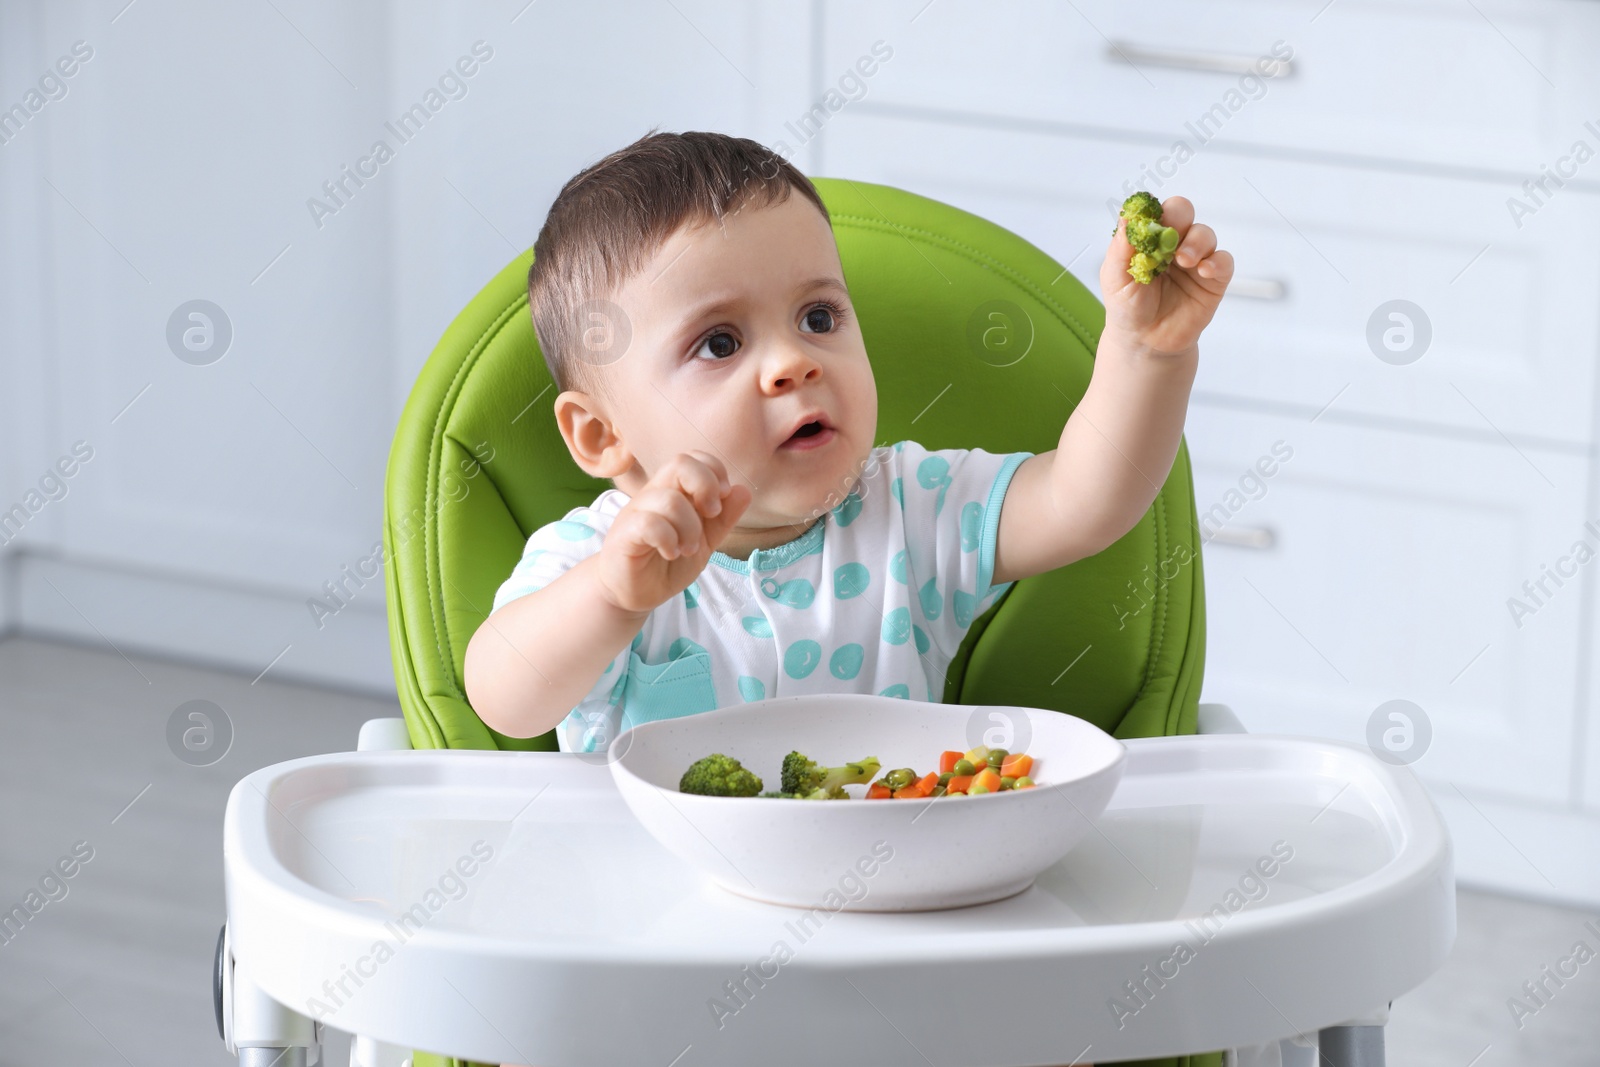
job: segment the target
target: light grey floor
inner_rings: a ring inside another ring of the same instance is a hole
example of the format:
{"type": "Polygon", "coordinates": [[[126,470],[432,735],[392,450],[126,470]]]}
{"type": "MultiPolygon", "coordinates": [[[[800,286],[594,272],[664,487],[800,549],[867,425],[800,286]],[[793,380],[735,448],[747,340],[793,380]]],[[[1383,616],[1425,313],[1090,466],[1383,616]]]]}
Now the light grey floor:
{"type": "MultiPolygon", "coordinates": [[[[300,755],[351,749],[361,721],[399,711],[388,701],[238,676],[99,649],[13,638],[0,643],[0,908],[19,902],[46,870],[82,840],[93,848],[93,857],[13,941],[0,945],[0,1064],[135,1067],[158,1063],[227,1064],[213,1024],[209,972],[223,909],[220,829],[229,789],[244,773],[300,755]],[[196,698],[224,708],[236,732],[231,750],[213,767],[191,767],[173,756],[166,739],[167,720],[177,706],[196,698]]],[[[1506,1002],[1583,942],[1600,954],[1600,938],[1582,925],[1594,915],[1463,891],[1459,897],[1459,932],[1455,953],[1438,975],[1394,1004],[1387,1061],[1395,1067],[1592,1067],[1600,1063],[1600,956],[1559,987],[1546,979],[1551,996],[1518,1026],[1506,1002]]],[[[348,1046],[336,1036],[326,1062],[345,1064],[348,1046]]]]}

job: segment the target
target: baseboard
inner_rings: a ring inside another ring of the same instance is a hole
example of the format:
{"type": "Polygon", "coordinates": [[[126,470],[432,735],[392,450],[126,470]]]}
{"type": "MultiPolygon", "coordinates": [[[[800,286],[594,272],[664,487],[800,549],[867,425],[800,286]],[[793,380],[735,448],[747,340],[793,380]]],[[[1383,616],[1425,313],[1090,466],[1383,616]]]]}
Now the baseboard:
{"type": "Polygon", "coordinates": [[[71,641],[128,655],[140,653],[276,680],[290,680],[394,698],[395,689],[382,582],[369,583],[362,593],[365,601],[353,601],[318,625],[302,596],[215,582],[170,572],[157,573],[112,562],[82,560],[23,549],[0,557],[0,632],[71,641]]]}
{"type": "Polygon", "coordinates": [[[1600,814],[1459,792],[1455,787],[1430,783],[1430,791],[1443,816],[1453,840],[1458,884],[1464,887],[1584,909],[1600,908],[1600,814]]]}

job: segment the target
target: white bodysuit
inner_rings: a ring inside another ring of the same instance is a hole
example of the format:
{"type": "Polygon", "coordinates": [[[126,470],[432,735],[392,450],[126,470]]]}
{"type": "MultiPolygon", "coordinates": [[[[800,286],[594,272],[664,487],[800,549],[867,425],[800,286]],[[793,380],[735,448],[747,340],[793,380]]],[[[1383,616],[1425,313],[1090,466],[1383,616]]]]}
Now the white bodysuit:
{"type": "MultiPolygon", "coordinates": [[[[913,441],[876,448],[847,496],[794,540],[739,560],[716,551],[694,583],[652,611],[630,646],[622,649],[556,731],[561,751],[599,752],[620,732],[643,722],[701,712],[730,704],[805,693],[851,692],[940,701],[947,670],[970,624],[1012,583],[991,586],[1002,498],[1017,466],[1032,453],[995,454],[979,449],[927,450],[913,441]]],[[[631,498],[610,488],[592,503],[532,532],[522,558],[494,597],[493,609],[544,586],[599,548],[616,514],[631,498]]]]}

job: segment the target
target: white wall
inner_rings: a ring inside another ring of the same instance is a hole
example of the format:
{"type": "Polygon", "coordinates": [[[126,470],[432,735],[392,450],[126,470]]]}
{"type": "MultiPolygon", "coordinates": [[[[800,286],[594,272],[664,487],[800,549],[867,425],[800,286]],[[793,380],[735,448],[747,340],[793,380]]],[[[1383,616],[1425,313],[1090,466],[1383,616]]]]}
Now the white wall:
{"type": "Polygon", "coordinates": [[[42,3],[0,8],[0,98],[8,107],[80,40],[93,55],[0,151],[0,262],[6,447],[0,477],[0,508],[43,502],[26,491],[80,439],[92,456],[4,549],[2,621],[39,633],[392,692],[382,581],[372,581],[320,627],[305,602],[379,541],[384,466],[394,425],[417,372],[448,322],[490,276],[532,241],[560,185],[580,168],[650,129],[713,128],[766,139],[805,96],[810,11],[688,0],[672,5],[277,3],[271,5],[42,3]],[[180,361],[166,343],[168,317],[194,298],[218,304],[233,327],[231,348],[208,366],[180,361]],[[476,72],[445,88],[446,104],[405,142],[384,126],[418,101],[477,44],[476,72]],[[333,215],[307,207],[344,165],[354,168],[381,137],[394,151],[333,215]]]}

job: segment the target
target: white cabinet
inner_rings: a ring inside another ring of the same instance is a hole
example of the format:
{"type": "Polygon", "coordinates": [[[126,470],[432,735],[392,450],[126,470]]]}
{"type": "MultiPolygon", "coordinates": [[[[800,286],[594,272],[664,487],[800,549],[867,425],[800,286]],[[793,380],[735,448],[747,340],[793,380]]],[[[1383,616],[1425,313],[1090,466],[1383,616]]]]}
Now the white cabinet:
{"type": "MultiPolygon", "coordinates": [[[[1448,180],[1214,153],[1196,155],[1158,195],[1186,195],[1236,258],[1237,279],[1207,333],[1195,391],[1301,408],[1308,417],[1325,408],[1468,432],[1484,440],[1587,442],[1594,439],[1594,359],[1600,339],[1600,255],[1561,257],[1560,269],[1552,269],[1551,247],[1600,248],[1600,194],[1572,189],[1559,210],[1543,213],[1518,231],[1503,223],[1503,189],[1492,181],[1448,180]],[[1403,320],[1389,317],[1394,300],[1414,305],[1403,320]]],[[[1104,200],[1134,168],[1137,148],[1084,136],[1066,137],[845,112],[827,128],[830,171],[925,192],[995,220],[1041,246],[1098,293],[1097,273],[1112,223],[1104,200]]]]}
{"type": "Polygon", "coordinates": [[[1095,291],[1117,203],[1133,189],[1188,196],[1237,260],[1237,277],[1205,338],[1186,431],[1200,509],[1228,520],[1206,547],[1208,634],[1204,699],[1233,704],[1251,729],[1363,740],[1378,705],[1401,698],[1422,708],[1433,735],[1415,766],[1461,831],[1463,873],[1479,884],[1595,902],[1600,896],[1592,867],[1554,863],[1562,842],[1526,827],[1585,827],[1572,841],[1600,842],[1600,670],[1590,554],[1600,552],[1600,515],[1593,510],[1600,313],[1600,74],[1600,5],[1554,0],[1525,3],[1194,3],[1009,5],[911,0],[904,4],[826,4],[822,70],[833,70],[878,38],[896,50],[864,95],[827,121],[821,140],[821,173],[884,182],[953,203],[1009,227],[1046,251],[1095,291]],[[1279,441],[1293,453],[1253,497],[1239,486],[1279,441]],[[1289,71],[1265,80],[1247,72],[1254,60],[1288,54],[1289,71]],[[1517,846],[1542,862],[1503,862],[1506,826],[1520,827],[1517,846]]]}
{"type": "Polygon", "coordinates": [[[1600,88],[1593,57],[1600,30],[1600,7],[1575,0],[1374,2],[1311,0],[1267,4],[1250,0],[1076,0],[1068,4],[909,0],[869,4],[831,0],[825,5],[823,71],[841,70],[875,38],[895,48],[895,58],[873,82],[866,105],[931,116],[982,118],[989,128],[1047,128],[1056,134],[1092,131],[1165,149],[1176,139],[1400,170],[1399,164],[1452,165],[1467,170],[1512,170],[1535,178],[1583,136],[1600,88]],[[1265,80],[1250,75],[1287,54],[1288,74],[1265,80]]]}
{"type": "Polygon", "coordinates": [[[1208,651],[1203,700],[1230,703],[1254,731],[1325,735],[1365,744],[1369,717],[1389,699],[1407,699],[1422,708],[1433,737],[1414,767],[1425,778],[1561,804],[1573,786],[1570,748],[1558,739],[1573,736],[1582,595],[1579,565],[1568,559],[1566,579],[1546,576],[1579,540],[1600,558],[1600,534],[1586,529],[1583,502],[1589,463],[1581,456],[1557,452],[1522,455],[1501,443],[1488,443],[1196,405],[1186,427],[1205,549],[1208,651]],[[1526,592],[1523,582],[1544,582],[1544,591],[1526,592]],[[1507,608],[1513,598],[1528,605],[1527,612],[1507,608]]]}

